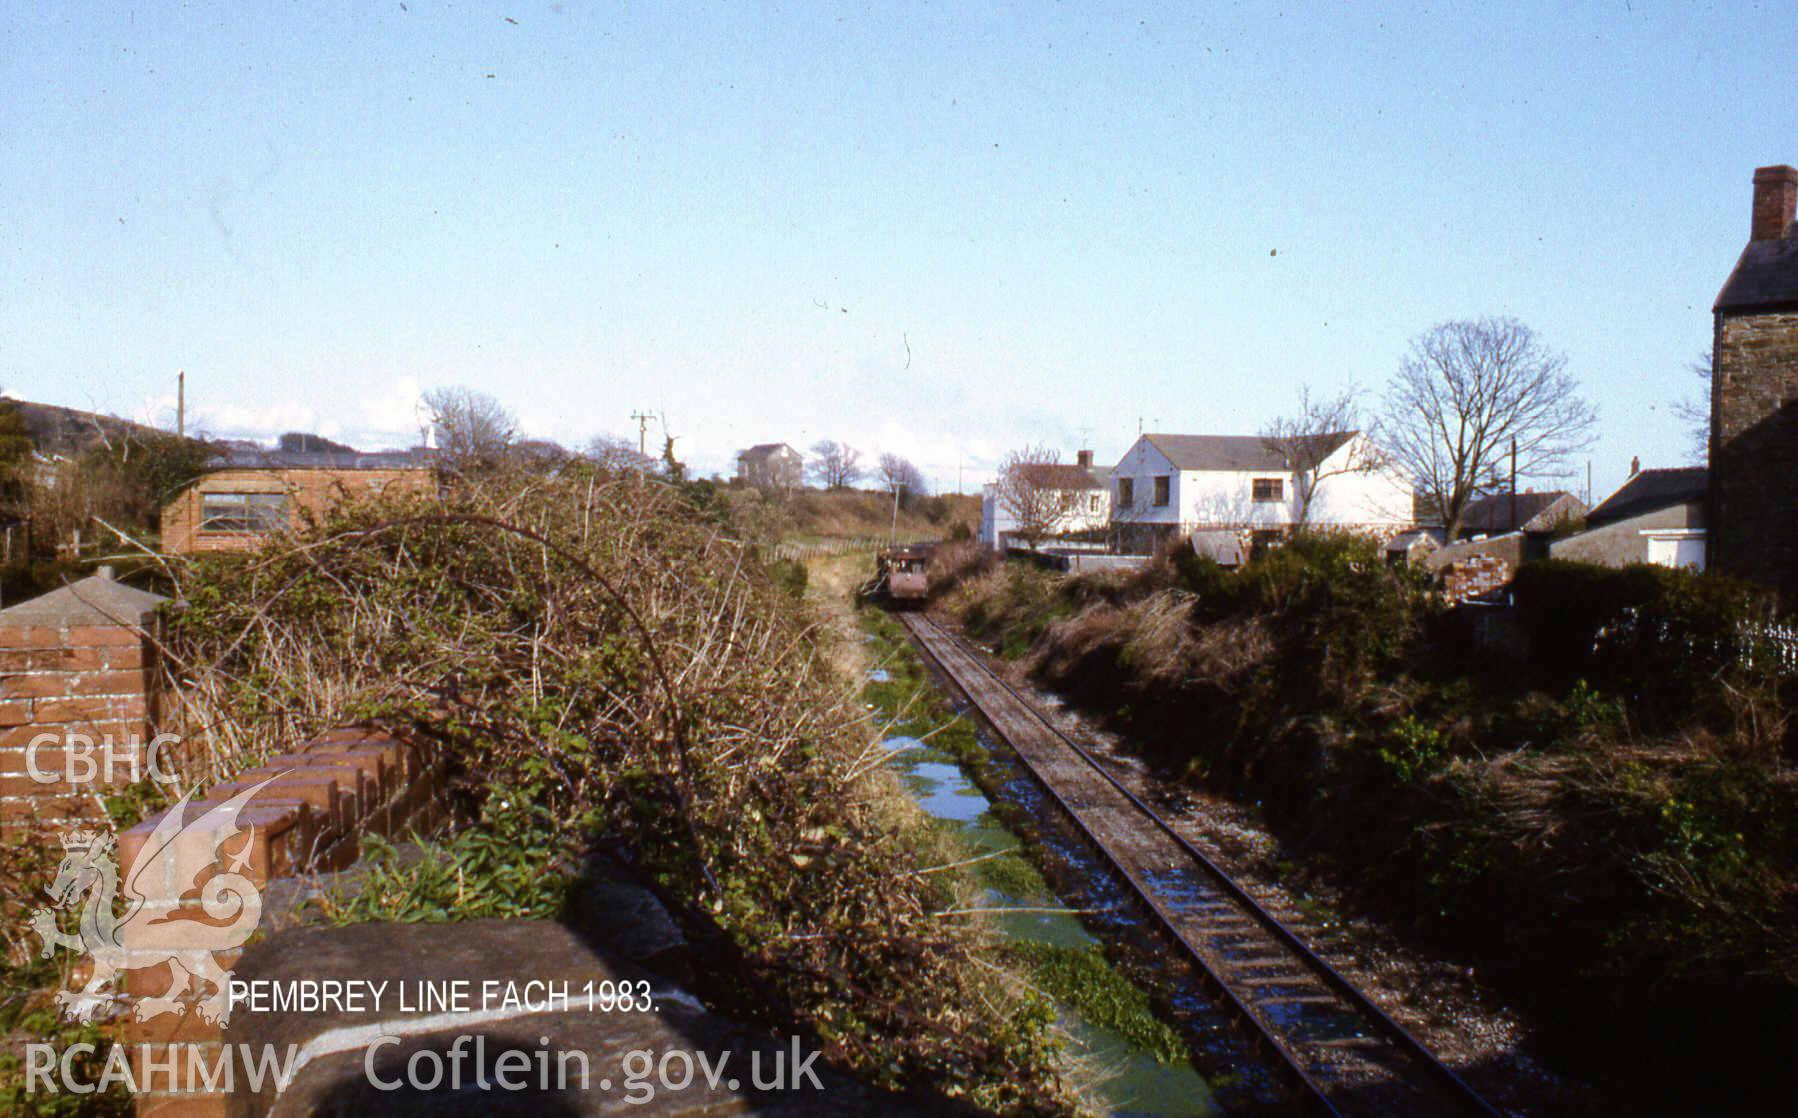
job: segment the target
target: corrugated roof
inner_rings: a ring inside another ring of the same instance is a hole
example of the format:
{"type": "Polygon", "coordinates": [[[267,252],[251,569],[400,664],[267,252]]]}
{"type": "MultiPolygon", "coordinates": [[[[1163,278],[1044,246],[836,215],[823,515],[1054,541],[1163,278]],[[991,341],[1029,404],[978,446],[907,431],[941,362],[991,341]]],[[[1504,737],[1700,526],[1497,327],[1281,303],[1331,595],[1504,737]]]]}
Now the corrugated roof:
{"type": "MultiPolygon", "coordinates": [[[[1285,471],[1288,467],[1277,446],[1261,436],[1230,436],[1163,434],[1156,433],[1144,435],[1178,470],[1285,471]]],[[[1333,453],[1357,434],[1353,431],[1314,436],[1315,442],[1323,454],[1333,453]]]]}
{"type": "Polygon", "coordinates": [[[208,466],[213,469],[384,469],[429,468],[433,463],[428,452],[412,451],[354,452],[330,451],[291,451],[232,448],[210,460],[208,466]]]}
{"type": "Polygon", "coordinates": [[[1644,469],[1632,477],[1620,488],[1588,513],[1586,520],[1588,527],[1595,527],[1675,506],[1704,500],[1706,496],[1708,472],[1704,467],[1644,469]]]}
{"type": "Polygon", "coordinates": [[[1798,222],[1780,239],[1749,242],[1719,293],[1713,309],[1719,312],[1735,312],[1772,309],[1785,306],[1798,306],[1798,222]]]}

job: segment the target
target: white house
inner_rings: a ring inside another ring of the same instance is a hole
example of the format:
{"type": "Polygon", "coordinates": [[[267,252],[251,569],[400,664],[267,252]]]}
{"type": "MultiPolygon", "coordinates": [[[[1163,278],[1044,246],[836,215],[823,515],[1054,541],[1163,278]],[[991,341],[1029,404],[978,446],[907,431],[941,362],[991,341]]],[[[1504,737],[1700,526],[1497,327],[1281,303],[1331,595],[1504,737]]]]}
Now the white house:
{"type": "MultiPolygon", "coordinates": [[[[1034,485],[1052,494],[1045,503],[1062,511],[1050,533],[1054,535],[1101,531],[1109,525],[1111,497],[1107,484],[1107,471],[1093,466],[1092,451],[1081,450],[1075,464],[1047,463],[1031,467],[1034,485]]],[[[1018,531],[1017,518],[1000,495],[998,483],[991,483],[984,486],[979,541],[985,548],[1001,548],[1004,535],[1018,531]]]]}
{"type": "Polygon", "coordinates": [[[1373,459],[1366,437],[1355,431],[1318,437],[1316,470],[1293,470],[1278,446],[1259,436],[1143,434],[1112,470],[1112,521],[1124,546],[1145,549],[1173,534],[1187,535],[1202,529],[1275,530],[1296,524],[1301,518],[1306,488],[1310,489],[1308,524],[1392,534],[1414,523],[1413,486],[1401,472],[1389,466],[1354,468],[1373,459]]]}

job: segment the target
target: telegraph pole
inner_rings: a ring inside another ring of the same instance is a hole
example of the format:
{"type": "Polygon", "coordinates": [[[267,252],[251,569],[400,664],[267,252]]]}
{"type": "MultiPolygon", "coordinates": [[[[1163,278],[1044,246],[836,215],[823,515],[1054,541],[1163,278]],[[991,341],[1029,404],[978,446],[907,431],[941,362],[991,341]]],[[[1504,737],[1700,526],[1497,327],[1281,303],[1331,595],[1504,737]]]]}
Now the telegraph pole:
{"type": "Polygon", "coordinates": [[[185,373],[182,369],[178,374],[177,428],[179,436],[185,437],[185,373]]]}
{"type": "Polygon", "coordinates": [[[654,417],[650,413],[642,412],[633,412],[630,417],[639,423],[639,450],[640,456],[646,456],[646,430],[647,422],[654,417]]]}
{"type": "Polygon", "coordinates": [[[1514,435],[1510,441],[1510,461],[1511,471],[1510,513],[1511,531],[1519,530],[1518,517],[1517,443],[1514,435]]]}

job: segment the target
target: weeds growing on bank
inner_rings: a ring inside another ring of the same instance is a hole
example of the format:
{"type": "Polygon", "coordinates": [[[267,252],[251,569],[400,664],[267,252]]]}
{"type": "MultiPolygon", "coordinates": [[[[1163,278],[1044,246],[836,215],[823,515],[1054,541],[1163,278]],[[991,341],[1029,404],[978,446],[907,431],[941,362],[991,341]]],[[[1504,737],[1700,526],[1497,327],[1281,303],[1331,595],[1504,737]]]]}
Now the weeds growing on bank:
{"type": "Polygon", "coordinates": [[[1448,611],[1413,570],[1387,565],[1371,542],[1315,535],[1264,555],[1236,573],[1178,551],[1134,575],[1055,576],[1022,564],[963,563],[956,584],[940,591],[971,635],[1026,665],[1036,678],[1110,720],[1170,769],[1260,803],[1289,840],[1339,867],[1363,902],[1447,945],[1575,1034],[1596,1014],[1623,1050],[1701,1051],[1731,1065],[1761,1058],[1771,1022],[1798,1013],[1798,787],[1789,767],[1798,745],[1791,715],[1793,684],[1773,675],[1771,655],[1743,656],[1744,636],[1769,608],[1751,589],[1687,572],[1526,567],[1519,581],[1520,619],[1532,653],[1524,660],[1472,641],[1465,617],[1448,611]],[[1703,1004],[1738,1006],[1722,1027],[1697,1027],[1703,1004]]]}
{"type": "Polygon", "coordinates": [[[960,921],[942,918],[927,855],[885,822],[865,770],[873,730],[850,682],[832,672],[794,571],[768,572],[713,498],[696,505],[684,488],[632,475],[613,476],[575,463],[555,474],[497,473],[461,480],[442,498],[386,498],[351,505],[250,555],[181,559],[170,572],[182,607],[169,618],[164,660],[189,754],[186,777],[199,785],[227,777],[329,726],[363,719],[406,728],[449,759],[452,827],[404,860],[375,846],[362,891],[325,901],[331,919],[441,920],[472,915],[553,916],[573,867],[596,850],[636,868],[707,950],[708,993],[727,1011],[814,1038],[831,1062],[870,1081],[1017,1114],[1067,1111],[1050,1018],[1028,994],[996,981],[977,936],[960,921]]]}

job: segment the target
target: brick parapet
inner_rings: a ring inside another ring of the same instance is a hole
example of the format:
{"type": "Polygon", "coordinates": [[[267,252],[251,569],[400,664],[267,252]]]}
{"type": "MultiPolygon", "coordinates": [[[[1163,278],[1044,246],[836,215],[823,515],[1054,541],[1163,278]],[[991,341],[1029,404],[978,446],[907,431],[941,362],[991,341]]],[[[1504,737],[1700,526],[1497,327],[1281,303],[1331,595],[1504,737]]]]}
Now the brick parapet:
{"type": "Polygon", "coordinates": [[[118,585],[103,573],[0,612],[0,841],[15,841],[75,823],[92,823],[104,816],[99,794],[141,778],[147,771],[159,704],[156,607],[162,598],[118,585]]]}
{"type": "MultiPolygon", "coordinates": [[[[409,834],[432,835],[447,821],[444,801],[448,778],[443,756],[415,739],[370,725],[341,726],[313,737],[292,751],[216,786],[184,808],[183,822],[191,824],[239,793],[261,786],[238,815],[237,832],[218,847],[218,855],[227,863],[243,862],[240,872],[260,890],[276,879],[346,869],[358,859],[363,840],[372,835],[397,840],[409,834]]],[[[157,1045],[186,1065],[188,1049],[216,1045],[224,1038],[219,1026],[202,1021],[191,1010],[182,1016],[162,1015],[141,1023],[129,1018],[119,1039],[130,1046],[157,1045]]],[[[139,1116],[230,1114],[233,1101],[222,1092],[207,1092],[202,1083],[197,1090],[149,1090],[137,1096],[139,1116]]],[[[147,966],[128,972],[124,1001],[165,994],[172,976],[155,955],[147,966]]],[[[119,837],[120,876],[128,877],[166,811],[143,821],[119,837]]],[[[238,952],[217,952],[215,958],[223,968],[234,967],[238,952]]],[[[189,883],[165,882],[164,889],[173,896],[189,883]]]]}

